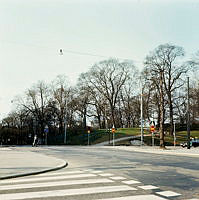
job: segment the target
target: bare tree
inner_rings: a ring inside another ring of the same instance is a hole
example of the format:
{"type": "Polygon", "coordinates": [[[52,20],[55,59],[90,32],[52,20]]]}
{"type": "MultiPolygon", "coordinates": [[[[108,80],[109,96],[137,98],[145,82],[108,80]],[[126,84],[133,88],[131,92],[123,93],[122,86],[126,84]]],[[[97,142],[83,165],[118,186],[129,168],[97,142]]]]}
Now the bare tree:
{"type": "Polygon", "coordinates": [[[81,74],[81,80],[85,82],[85,83],[88,87],[93,88],[99,92],[109,103],[111,114],[112,123],[115,127],[116,126],[115,115],[116,104],[117,102],[119,93],[126,81],[130,78],[130,74],[132,70],[134,67],[133,63],[129,62],[119,62],[118,60],[114,59],[110,59],[98,63],[93,66],[87,73],[81,74]]]}
{"type": "MultiPolygon", "coordinates": [[[[69,97],[71,89],[68,84],[66,76],[62,75],[58,75],[54,81],[52,82],[51,89],[51,101],[53,101],[53,104],[55,108],[54,111],[56,115],[59,122],[59,133],[63,133],[64,131],[64,121],[66,120],[67,114],[67,105],[69,102],[69,97]]],[[[66,124],[65,125],[66,127],[66,124]]]]}

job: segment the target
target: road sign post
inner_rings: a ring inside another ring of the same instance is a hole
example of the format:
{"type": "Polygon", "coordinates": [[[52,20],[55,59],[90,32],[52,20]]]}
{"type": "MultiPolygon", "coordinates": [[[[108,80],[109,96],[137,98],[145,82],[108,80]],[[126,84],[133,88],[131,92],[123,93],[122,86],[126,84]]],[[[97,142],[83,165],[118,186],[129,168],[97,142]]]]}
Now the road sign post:
{"type": "Polygon", "coordinates": [[[90,128],[89,126],[87,132],[88,138],[88,142],[87,140],[88,147],[90,144],[90,131],[91,133],[90,128]]]}
{"type": "Polygon", "coordinates": [[[176,145],[176,132],[175,121],[174,124],[174,148],[176,145]]]}
{"type": "Polygon", "coordinates": [[[47,124],[44,129],[45,135],[45,144],[47,145],[48,134],[49,130],[47,124]]]}
{"type": "Polygon", "coordinates": [[[115,146],[115,129],[114,124],[112,128],[113,140],[113,146],[115,146]]]}
{"type": "Polygon", "coordinates": [[[152,146],[154,146],[154,135],[155,127],[153,123],[150,127],[150,131],[152,135],[152,146]]]}

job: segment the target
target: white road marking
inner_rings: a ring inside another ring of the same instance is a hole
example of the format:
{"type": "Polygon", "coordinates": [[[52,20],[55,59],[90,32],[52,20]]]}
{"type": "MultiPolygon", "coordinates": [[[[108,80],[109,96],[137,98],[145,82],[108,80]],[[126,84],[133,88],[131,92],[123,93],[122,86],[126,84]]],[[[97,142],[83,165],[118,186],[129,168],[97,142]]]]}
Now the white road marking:
{"type": "Polygon", "coordinates": [[[90,172],[94,170],[95,169],[86,169],[82,171],[89,172],[90,172]]]}
{"type": "Polygon", "coordinates": [[[63,172],[53,173],[49,173],[39,174],[35,176],[53,176],[58,175],[71,174],[80,174],[85,172],[78,170],[80,171],[69,171],[63,172]]]}
{"type": "Polygon", "coordinates": [[[13,200],[38,198],[57,197],[65,196],[78,195],[90,194],[101,193],[115,192],[126,191],[136,190],[138,189],[128,186],[121,185],[117,186],[111,186],[95,187],[76,189],[57,190],[50,191],[32,192],[21,193],[9,194],[0,194],[0,199],[3,200],[13,200]]]}
{"type": "Polygon", "coordinates": [[[155,192],[158,194],[163,196],[168,197],[180,196],[181,194],[170,191],[164,191],[160,192],[155,192]]]}
{"type": "Polygon", "coordinates": [[[128,180],[130,181],[123,181],[121,182],[129,185],[133,184],[137,184],[141,183],[141,182],[133,180],[128,180]]]}
{"type": "Polygon", "coordinates": [[[2,180],[1,179],[0,184],[10,183],[14,183],[29,182],[45,181],[54,180],[60,180],[67,179],[82,178],[91,177],[95,177],[98,175],[92,174],[76,174],[74,175],[59,176],[51,177],[41,177],[41,178],[39,177],[31,178],[16,180],[2,180]]]}
{"type": "Polygon", "coordinates": [[[102,173],[104,171],[97,170],[94,170],[90,171],[90,173],[102,173]]]}
{"type": "Polygon", "coordinates": [[[125,177],[117,176],[113,177],[109,177],[110,179],[117,180],[122,180],[127,179],[125,177]]]}
{"type": "Polygon", "coordinates": [[[137,195],[135,196],[130,196],[115,198],[100,199],[97,200],[167,200],[164,198],[153,195],[137,195]]]}
{"type": "Polygon", "coordinates": [[[26,184],[10,185],[8,185],[0,186],[0,190],[5,190],[22,189],[44,187],[49,187],[62,186],[71,185],[88,184],[105,183],[111,183],[115,182],[109,179],[103,178],[101,179],[94,179],[78,180],[72,180],[66,181],[52,182],[36,183],[26,184]]]}
{"type": "Polygon", "coordinates": [[[199,199],[194,198],[192,199],[186,199],[189,200],[199,200],[199,199]]]}
{"type": "Polygon", "coordinates": [[[101,174],[98,175],[105,177],[106,176],[113,176],[113,174],[109,173],[103,173],[101,174]]]}
{"type": "Polygon", "coordinates": [[[137,186],[140,188],[145,190],[149,190],[158,189],[158,187],[151,185],[147,185],[143,186],[137,186]]]}

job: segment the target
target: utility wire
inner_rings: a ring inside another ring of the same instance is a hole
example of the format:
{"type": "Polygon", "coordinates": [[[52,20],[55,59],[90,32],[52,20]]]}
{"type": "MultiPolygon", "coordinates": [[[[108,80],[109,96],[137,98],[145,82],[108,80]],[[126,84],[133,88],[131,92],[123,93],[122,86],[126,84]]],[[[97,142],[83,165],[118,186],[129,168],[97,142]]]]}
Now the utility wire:
{"type": "MultiPolygon", "coordinates": [[[[96,57],[105,58],[112,58],[110,57],[115,58],[121,60],[132,60],[134,62],[138,63],[142,63],[142,61],[137,61],[132,59],[126,58],[117,57],[113,56],[107,56],[103,55],[95,54],[84,52],[70,50],[66,48],[61,48],[58,50],[60,55],[64,55],[64,53],[68,53],[77,55],[88,56],[96,57]]],[[[49,49],[53,50],[55,49],[54,47],[50,47],[38,45],[33,44],[29,43],[21,43],[13,41],[8,41],[0,40],[3,42],[13,44],[24,46],[31,46],[37,48],[49,49]]]]}

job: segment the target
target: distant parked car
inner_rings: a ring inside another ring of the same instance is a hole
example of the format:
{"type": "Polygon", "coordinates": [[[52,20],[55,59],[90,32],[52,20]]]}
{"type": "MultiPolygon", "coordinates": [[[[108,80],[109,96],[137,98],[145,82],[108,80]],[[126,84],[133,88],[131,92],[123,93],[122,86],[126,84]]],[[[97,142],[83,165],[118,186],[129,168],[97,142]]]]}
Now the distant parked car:
{"type": "Polygon", "coordinates": [[[192,146],[194,147],[198,147],[199,145],[199,139],[194,139],[196,138],[192,139],[192,146]]]}
{"type": "MultiPolygon", "coordinates": [[[[192,147],[198,147],[199,145],[199,139],[194,138],[192,139],[191,139],[190,143],[190,147],[194,146],[192,147]]],[[[187,147],[187,142],[183,142],[185,143],[181,143],[180,146],[184,147],[182,148],[187,147]]]]}

